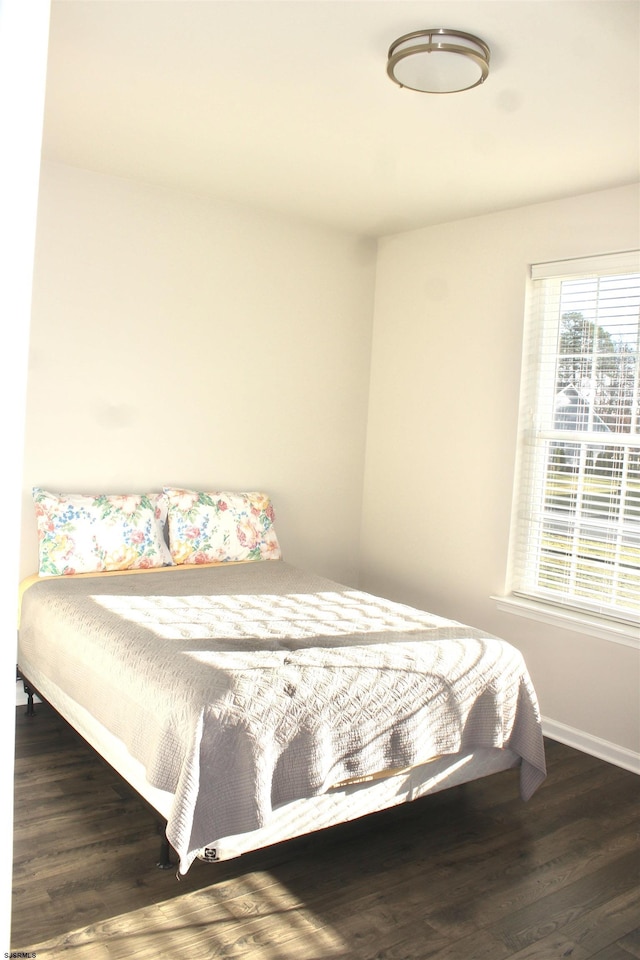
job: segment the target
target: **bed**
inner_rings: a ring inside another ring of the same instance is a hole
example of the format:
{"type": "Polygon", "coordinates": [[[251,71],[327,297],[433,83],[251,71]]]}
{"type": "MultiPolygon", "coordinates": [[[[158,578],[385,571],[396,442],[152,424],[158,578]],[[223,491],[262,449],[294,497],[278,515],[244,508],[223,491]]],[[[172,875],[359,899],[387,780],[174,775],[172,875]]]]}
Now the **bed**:
{"type": "Polygon", "coordinates": [[[527,801],[545,777],[544,749],[536,694],[521,654],[511,645],[484,632],[328,580],[274,556],[255,554],[250,558],[171,563],[159,567],[35,576],[22,584],[17,666],[27,685],[55,708],[164,819],[167,839],[178,858],[178,873],[184,875],[196,859],[216,861],[349,820],[499,771],[518,767],[521,797],[527,801]]]}

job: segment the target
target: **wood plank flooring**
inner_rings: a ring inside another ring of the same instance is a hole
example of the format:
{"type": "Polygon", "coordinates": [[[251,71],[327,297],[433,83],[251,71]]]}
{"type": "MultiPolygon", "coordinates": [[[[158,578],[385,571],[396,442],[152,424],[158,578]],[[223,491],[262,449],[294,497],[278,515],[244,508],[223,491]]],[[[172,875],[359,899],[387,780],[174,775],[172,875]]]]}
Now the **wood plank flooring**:
{"type": "Polygon", "coordinates": [[[36,953],[39,960],[67,956],[81,960],[109,958],[287,960],[635,960],[640,959],[640,777],[551,741],[547,742],[548,778],[533,799],[526,804],[519,801],[517,771],[511,771],[414,802],[408,805],[222,864],[195,863],[184,880],[155,866],[160,846],[154,819],[145,805],[46,704],[39,704],[34,719],[17,710],[12,950],[36,953]]]}

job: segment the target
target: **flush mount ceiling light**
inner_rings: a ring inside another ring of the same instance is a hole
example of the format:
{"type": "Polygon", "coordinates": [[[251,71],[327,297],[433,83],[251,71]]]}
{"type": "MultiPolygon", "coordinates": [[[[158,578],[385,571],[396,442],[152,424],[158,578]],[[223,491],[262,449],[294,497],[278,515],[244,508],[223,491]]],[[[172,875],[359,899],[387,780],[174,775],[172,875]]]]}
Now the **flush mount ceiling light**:
{"type": "Polygon", "coordinates": [[[388,53],[387,73],[391,79],[401,87],[428,93],[451,93],[470,89],[484,82],[489,72],[490,49],[486,43],[473,35],[455,30],[440,28],[413,32],[398,38],[391,46],[388,53]]]}

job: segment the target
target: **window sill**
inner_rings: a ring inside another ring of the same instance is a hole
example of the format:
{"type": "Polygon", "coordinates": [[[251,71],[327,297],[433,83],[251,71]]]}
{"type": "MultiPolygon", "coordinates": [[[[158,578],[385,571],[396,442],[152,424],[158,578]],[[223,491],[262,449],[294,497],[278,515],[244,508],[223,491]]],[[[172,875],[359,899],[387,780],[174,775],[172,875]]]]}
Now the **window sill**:
{"type": "Polygon", "coordinates": [[[521,616],[635,648],[640,650],[640,629],[633,625],[597,617],[587,614],[511,595],[502,597],[498,596],[492,597],[500,611],[521,616]]]}

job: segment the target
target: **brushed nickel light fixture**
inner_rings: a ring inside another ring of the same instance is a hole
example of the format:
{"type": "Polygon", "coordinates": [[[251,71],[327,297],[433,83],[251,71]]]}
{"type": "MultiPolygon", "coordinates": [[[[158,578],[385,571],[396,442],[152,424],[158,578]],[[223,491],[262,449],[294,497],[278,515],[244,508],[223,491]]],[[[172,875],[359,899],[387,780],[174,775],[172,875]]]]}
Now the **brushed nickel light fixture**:
{"type": "Polygon", "coordinates": [[[421,92],[442,94],[468,90],[483,83],[489,74],[490,49],[485,42],[472,34],[450,29],[439,28],[412,32],[400,37],[389,47],[387,69],[388,76],[401,87],[421,92]]]}

